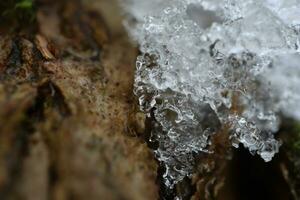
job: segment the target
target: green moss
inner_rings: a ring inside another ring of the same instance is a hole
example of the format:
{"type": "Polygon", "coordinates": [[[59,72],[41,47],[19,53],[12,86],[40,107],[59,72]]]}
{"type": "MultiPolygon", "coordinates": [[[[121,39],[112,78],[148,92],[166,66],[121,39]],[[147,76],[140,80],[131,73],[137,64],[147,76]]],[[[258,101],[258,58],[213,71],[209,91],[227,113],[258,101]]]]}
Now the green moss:
{"type": "Polygon", "coordinates": [[[33,0],[23,0],[19,2],[17,2],[15,7],[17,8],[28,9],[32,9],[33,5],[33,0]]]}
{"type": "Polygon", "coordinates": [[[0,16],[1,24],[12,24],[10,23],[21,25],[21,26],[30,24],[31,23],[35,20],[35,7],[34,0],[7,0],[5,1],[0,1],[0,16]]]}

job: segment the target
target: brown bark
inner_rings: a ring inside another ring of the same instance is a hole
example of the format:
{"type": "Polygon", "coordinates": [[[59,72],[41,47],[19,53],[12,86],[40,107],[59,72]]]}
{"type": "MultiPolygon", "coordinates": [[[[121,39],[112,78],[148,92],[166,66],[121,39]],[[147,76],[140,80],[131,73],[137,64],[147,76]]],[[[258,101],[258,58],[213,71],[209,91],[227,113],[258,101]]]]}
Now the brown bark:
{"type": "MultiPolygon", "coordinates": [[[[132,90],[134,63],[137,51],[129,41],[123,29],[119,16],[102,15],[101,9],[106,9],[109,5],[113,9],[117,9],[113,3],[107,5],[101,1],[90,4],[82,4],[78,1],[42,1],[38,8],[35,28],[18,30],[18,32],[9,33],[2,29],[0,40],[0,139],[0,199],[26,199],[30,200],[57,199],[158,199],[158,189],[155,182],[156,178],[157,165],[153,156],[144,141],[137,137],[143,130],[143,115],[137,112],[132,90]]],[[[120,12],[112,10],[115,15],[120,12]]]]}

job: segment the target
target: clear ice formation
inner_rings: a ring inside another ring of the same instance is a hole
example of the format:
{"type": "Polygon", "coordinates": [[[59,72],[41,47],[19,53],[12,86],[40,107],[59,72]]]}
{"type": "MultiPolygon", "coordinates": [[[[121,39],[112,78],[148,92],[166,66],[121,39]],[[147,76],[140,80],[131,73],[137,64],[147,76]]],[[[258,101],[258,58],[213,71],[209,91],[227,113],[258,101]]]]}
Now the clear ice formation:
{"type": "Polygon", "coordinates": [[[130,34],[139,44],[141,53],[136,62],[137,68],[135,80],[135,93],[139,98],[140,107],[146,113],[154,118],[155,122],[150,140],[157,141],[159,146],[155,150],[156,157],[165,167],[166,171],[164,175],[165,184],[172,188],[176,183],[192,173],[195,155],[201,152],[212,153],[209,149],[211,143],[210,139],[222,127],[229,127],[229,139],[235,148],[242,144],[253,154],[258,154],[266,161],[270,161],[279,148],[281,143],[274,138],[274,134],[278,129],[281,116],[290,117],[300,121],[300,55],[299,51],[300,27],[300,0],[140,0],[125,0],[124,8],[130,15],[132,20],[126,22],[130,34]]]}

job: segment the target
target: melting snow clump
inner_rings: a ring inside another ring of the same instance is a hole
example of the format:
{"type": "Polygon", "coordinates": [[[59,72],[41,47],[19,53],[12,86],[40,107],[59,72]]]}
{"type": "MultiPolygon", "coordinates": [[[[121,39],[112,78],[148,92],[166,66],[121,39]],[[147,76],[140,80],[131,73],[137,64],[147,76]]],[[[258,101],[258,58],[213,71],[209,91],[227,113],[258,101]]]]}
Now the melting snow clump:
{"type": "Polygon", "coordinates": [[[155,120],[150,140],[157,141],[155,152],[157,159],[164,165],[166,170],[164,176],[165,184],[172,188],[176,183],[192,173],[195,156],[201,152],[210,153],[211,137],[215,135],[221,127],[228,127],[229,131],[228,139],[235,148],[241,144],[253,154],[258,154],[266,161],[270,161],[279,148],[281,143],[274,138],[274,134],[278,129],[281,116],[290,117],[300,121],[300,54],[299,50],[300,42],[300,0],[144,0],[126,0],[124,6],[132,18],[126,22],[130,34],[139,43],[141,53],[136,62],[137,68],[135,80],[135,93],[139,98],[140,108],[155,120]]]}

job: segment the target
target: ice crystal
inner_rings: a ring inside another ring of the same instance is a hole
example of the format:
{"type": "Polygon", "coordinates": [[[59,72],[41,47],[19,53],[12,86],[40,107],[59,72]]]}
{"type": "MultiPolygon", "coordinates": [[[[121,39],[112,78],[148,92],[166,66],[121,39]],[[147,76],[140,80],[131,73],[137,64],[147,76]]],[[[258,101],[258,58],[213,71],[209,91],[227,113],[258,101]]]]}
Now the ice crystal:
{"type": "Polygon", "coordinates": [[[300,119],[300,55],[299,51],[300,17],[300,0],[294,0],[146,0],[126,0],[125,7],[135,21],[127,24],[130,34],[139,43],[141,54],[137,59],[137,68],[135,80],[135,93],[139,98],[139,102],[142,110],[154,118],[155,122],[150,140],[158,142],[158,146],[155,150],[156,157],[167,168],[164,176],[166,185],[171,187],[186,176],[190,175],[193,170],[194,157],[200,152],[213,153],[209,151],[210,139],[222,126],[230,127],[229,139],[235,148],[242,144],[253,154],[258,154],[266,161],[270,161],[279,148],[280,144],[274,137],[280,122],[280,115],[300,119]]]}

